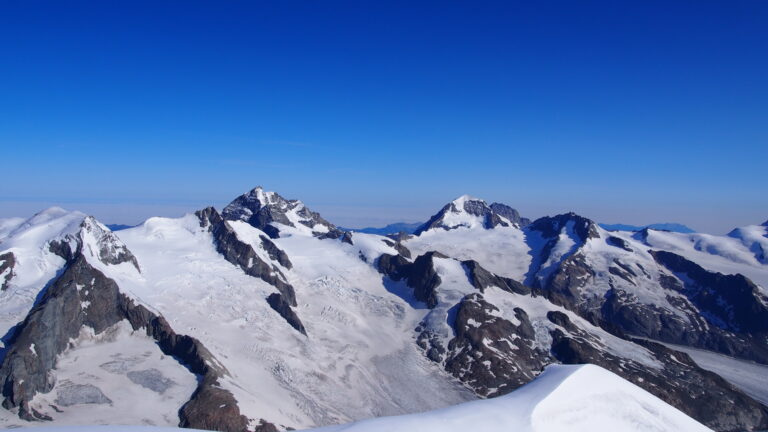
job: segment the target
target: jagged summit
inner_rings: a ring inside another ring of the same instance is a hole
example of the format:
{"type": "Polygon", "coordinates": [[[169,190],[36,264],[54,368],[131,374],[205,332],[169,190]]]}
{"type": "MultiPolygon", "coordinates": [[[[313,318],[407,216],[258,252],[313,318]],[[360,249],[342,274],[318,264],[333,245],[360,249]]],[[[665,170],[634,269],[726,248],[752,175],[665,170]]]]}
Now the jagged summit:
{"type": "Polygon", "coordinates": [[[274,192],[265,191],[261,186],[257,186],[249,192],[238,197],[224,208],[222,215],[226,220],[241,220],[263,231],[272,238],[279,238],[281,232],[287,228],[293,228],[292,232],[301,232],[323,238],[338,238],[342,236],[343,232],[326,220],[321,217],[319,213],[313,212],[298,200],[289,200],[274,192]]]}
{"type": "Polygon", "coordinates": [[[495,202],[490,205],[490,207],[493,211],[503,217],[507,218],[507,219],[521,227],[524,227],[530,224],[531,220],[527,218],[521,216],[519,212],[515,209],[507,205],[502,203],[495,202]]]}
{"type": "Polygon", "coordinates": [[[516,210],[503,204],[495,203],[488,205],[486,201],[466,195],[462,195],[444,206],[438,213],[433,216],[423,225],[415,231],[414,235],[419,235],[424,232],[433,229],[451,230],[463,227],[468,228],[480,227],[490,229],[500,226],[507,227],[514,225],[518,227],[528,222],[526,218],[521,218],[516,210]]]}
{"type": "Polygon", "coordinates": [[[570,235],[571,231],[578,236],[581,244],[589,238],[598,238],[597,224],[593,221],[585,217],[579,215],[573,212],[566,213],[553,216],[546,216],[538,219],[531,223],[528,228],[539,232],[546,238],[556,237],[565,230],[570,235]]]}

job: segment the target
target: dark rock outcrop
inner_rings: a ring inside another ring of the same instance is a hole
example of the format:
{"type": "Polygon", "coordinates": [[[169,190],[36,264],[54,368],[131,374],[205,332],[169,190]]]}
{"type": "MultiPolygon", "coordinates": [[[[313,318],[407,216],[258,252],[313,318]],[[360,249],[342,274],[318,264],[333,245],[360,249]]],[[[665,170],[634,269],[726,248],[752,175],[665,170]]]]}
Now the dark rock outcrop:
{"type": "Polygon", "coordinates": [[[494,286],[509,292],[526,295],[531,293],[531,289],[523,284],[512,279],[499,276],[492,273],[487,270],[474,260],[462,261],[462,264],[467,272],[468,278],[471,284],[481,292],[484,292],[486,288],[494,286]]]}
{"type": "Polygon", "coordinates": [[[412,263],[400,255],[395,255],[383,254],[377,260],[376,265],[379,271],[395,281],[406,280],[407,285],[414,290],[414,297],[419,301],[426,303],[428,308],[434,308],[437,304],[436,288],[440,285],[441,280],[434,268],[433,258],[448,258],[444,255],[435,251],[431,251],[417,257],[412,263]]]}
{"type": "Polygon", "coordinates": [[[48,250],[66,261],[71,261],[78,252],[86,248],[88,253],[92,255],[105,264],[114,265],[130,263],[140,272],[140,267],[136,258],[117,236],[102,225],[92,217],[88,215],[80,225],[80,230],[74,234],[69,234],[58,240],[53,240],[48,243],[48,250]]]}
{"type": "Polygon", "coordinates": [[[761,294],[757,286],[750,280],[741,274],[727,275],[706,270],[697,264],[674,253],[663,251],[650,251],[655,260],[676,274],[684,275],[682,291],[686,296],[702,313],[712,325],[738,333],[745,332],[749,333],[764,332],[768,331],[768,298],[761,294]]]}
{"type": "Polygon", "coordinates": [[[681,256],[667,251],[650,251],[655,260],[674,274],[662,279],[662,287],[683,296],[683,300],[679,296],[669,297],[687,317],[689,322],[671,320],[659,313],[655,314],[644,311],[637,312],[624,309],[618,315],[613,304],[609,310],[618,322],[627,327],[627,332],[672,343],[682,344],[707,349],[768,364],[768,300],[751,280],[740,274],[728,275],[709,271],[681,256]],[[632,322],[628,323],[622,322],[630,317],[632,322]]]}
{"type": "Polygon", "coordinates": [[[352,232],[348,231],[346,231],[341,238],[341,240],[342,242],[350,245],[354,245],[354,243],[352,239],[352,232]]]}
{"type": "Polygon", "coordinates": [[[223,218],[227,220],[242,220],[263,231],[271,238],[278,238],[280,234],[279,228],[274,225],[275,223],[293,227],[297,226],[287,216],[287,212],[294,212],[299,218],[298,223],[311,228],[319,225],[325,227],[328,231],[315,233],[316,237],[338,239],[345,233],[323,218],[319,214],[308,209],[304,204],[297,200],[288,200],[273,192],[266,192],[259,186],[249,192],[238,197],[225,207],[222,213],[223,218]]]}
{"type": "MultiPolygon", "coordinates": [[[[239,267],[247,274],[260,279],[275,287],[290,305],[297,306],[295,292],[279,268],[262,260],[250,245],[240,240],[233,229],[229,225],[212,206],[195,212],[200,221],[200,226],[209,230],[213,235],[217,251],[229,262],[239,267]]],[[[270,241],[265,248],[268,252],[272,250],[270,256],[276,256],[278,262],[283,262],[291,265],[287,256],[270,241]]]]}
{"type": "Polygon", "coordinates": [[[549,276],[541,287],[541,293],[554,303],[575,311],[583,310],[581,307],[583,300],[580,289],[587,285],[594,276],[594,270],[587,264],[583,254],[576,253],[563,260],[553,273],[549,276]]]}
{"type": "MultiPolygon", "coordinates": [[[[106,264],[117,265],[123,263],[130,263],[138,270],[140,270],[139,264],[136,258],[117,236],[91,216],[87,216],[80,225],[79,239],[84,239],[84,236],[91,236],[96,242],[97,251],[93,251],[98,257],[100,261],[106,264]]],[[[92,247],[90,242],[87,247],[92,247]]]]}
{"type": "Polygon", "coordinates": [[[501,203],[494,202],[490,206],[491,210],[492,210],[497,214],[509,220],[514,223],[521,228],[526,226],[530,224],[531,220],[527,218],[521,217],[518,211],[511,207],[501,203]]]}
{"type": "Polygon", "coordinates": [[[0,379],[2,383],[3,407],[18,408],[20,417],[28,419],[46,419],[30,407],[30,402],[36,393],[50,392],[55,384],[53,370],[56,365],[56,357],[67,349],[71,340],[77,338],[84,327],[89,327],[98,335],[123,320],[127,321],[135,331],[142,329],[155,340],[163,353],[177,359],[199,377],[199,384],[191,398],[180,410],[180,426],[234,432],[246,431],[248,419],[240,414],[234,395],[220,387],[220,380],[227,372],[204,346],[196,338],[176,334],[164,318],[155,314],[122,294],[115,282],[90,265],[81,252],[77,251],[62,274],[53,281],[8,342],[10,346],[0,368],[0,379]]]}
{"type": "Polygon", "coordinates": [[[430,308],[434,308],[437,304],[437,297],[436,290],[442,281],[434,268],[433,258],[448,258],[438,252],[432,251],[418,257],[410,265],[406,271],[406,276],[407,284],[414,289],[414,295],[417,300],[425,303],[430,308]]]}
{"type": "Polygon", "coordinates": [[[259,237],[262,243],[262,246],[272,260],[276,261],[285,268],[290,270],[293,266],[287,254],[281,249],[269,238],[265,236],[261,235],[259,237]]]}
{"type": "Polygon", "coordinates": [[[747,396],[717,375],[702,369],[686,354],[671,350],[659,344],[642,340],[631,341],[647,348],[659,363],[659,368],[649,367],[630,358],[622,358],[598,348],[600,343],[574,326],[564,314],[552,314],[549,319],[565,329],[555,329],[551,333],[553,339],[551,351],[558,361],[568,364],[578,364],[591,363],[604,367],[646,390],[713,429],[721,431],[763,430],[768,424],[768,409],[747,396]]]}
{"type": "Polygon", "coordinates": [[[0,255],[0,290],[6,290],[11,280],[14,276],[15,257],[12,252],[7,252],[0,255]]]}
{"type": "Polygon", "coordinates": [[[295,329],[306,336],[306,331],[301,321],[298,316],[291,307],[283,298],[281,294],[273,293],[267,297],[267,301],[271,308],[277,312],[282,317],[295,329]]]}
{"type": "Polygon", "coordinates": [[[578,236],[579,242],[577,243],[582,243],[591,238],[599,238],[596,224],[591,220],[571,212],[569,213],[544,217],[538,219],[531,223],[527,228],[531,230],[537,231],[545,238],[552,238],[556,237],[570,224],[574,233],[578,236]]]}
{"type": "Polygon", "coordinates": [[[397,241],[393,246],[398,253],[404,257],[410,259],[412,256],[411,251],[406,247],[399,241],[397,241]]]}
{"type": "Polygon", "coordinates": [[[618,237],[614,236],[609,236],[606,240],[607,244],[624,250],[629,252],[633,252],[627,241],[618,237]]]}
{"type": "Polygon", "coordinates": [[[551,361],[546,351],[538,351],[531,342],[535,337],[534,330],[526,312],[518,307],[514,311],[519,324],[515,324],[494,314],[498,309],[493,305],[485,301],[482,294],[476,293],[464,297],[458,305],[454,324],[455,336],[449,343],[445,369],[463,382],[480,396],[489,397],[502,395],[531,381],[545,365],[551,361]]]}

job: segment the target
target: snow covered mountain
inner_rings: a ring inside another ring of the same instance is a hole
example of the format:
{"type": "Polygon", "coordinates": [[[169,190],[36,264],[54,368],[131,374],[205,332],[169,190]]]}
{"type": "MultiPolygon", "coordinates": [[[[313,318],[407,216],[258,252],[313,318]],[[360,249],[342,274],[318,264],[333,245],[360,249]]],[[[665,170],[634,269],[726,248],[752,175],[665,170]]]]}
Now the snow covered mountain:
{"type": "Polygon", "coordinates": [[[694,233],[696,231],[682,224],[676,223],[656,223],[643,226],[630,225],[626,224],[608,224],[600,223],[600,227],[609,231],[641,231],[644,229],[652,229],[662,231],[666,231],[684,233],[694,233]]]}
{"type": "Polygon", "coordinates": [[[678,410],[636,386],[603,369],[592,365],[574,366],[552,365],[532,382],[512,393],[492,400],[475,401],[448,408],[425,413],[367,420],[348,425],[316,429],[325,432],[339,431],[360,432],[410,431],[459,432],[470,430],[480,432],[515,431],[523,432],[600,431],[676,431],[703,432],[711,430],[678,410]]]}
{"type": "MultiPolygon", "coordinates": [[[[336,431],[365,432],[388,431],[461,432],[469,430],[481,432],[498,432],[512,430],[522,432],[544,432],[579,431],[592,432],[602,430],[676,432],[680,431],[703,432],[711,430],[645,391],[603,369],[590,365],[574,366],[552,365],[532,382],[512,393],[495,399],[474,401],[438,410],[423,413],[372,419],[353,423],[310,430],[327,432],[336,431]]],[[[169,432],[168,429],[123,428],[111,426],[88,429],[97,432],[169,432]]],[[[75,429],[63,428],[42,428],[39,432],[71,432],[75,429]]]]}
{"type": "Polygon", "coordinates": [[[151,218],[139,226],[114,232],[85,214],[50,208],[29,219],[0,220],[0,324],[3,332],[0,371],[3,401],[0,425],[10,427],[51,420],[54,424],[144,424],[230,431],[300,429],[442,408],[475,399],[505,395],[536,379],[548,365],[594,363],[622,377],[711,428],[722,431],[768,428],[768,409],[722,377],[697,365],[688,355],[656,342],[686,345],[768,364],[767,266],[754,251],[761,244],[759,227],[748,227],[725,237],[644,230],[638,233],[605,231],[592,221],[571,213],[529,222],[510,207],[465,196],[446,205],[412,236],[389,237],[341,230],[301,203],[258,188],[235,199],[221,213],[211,206],[180,218],[151,218]]]}

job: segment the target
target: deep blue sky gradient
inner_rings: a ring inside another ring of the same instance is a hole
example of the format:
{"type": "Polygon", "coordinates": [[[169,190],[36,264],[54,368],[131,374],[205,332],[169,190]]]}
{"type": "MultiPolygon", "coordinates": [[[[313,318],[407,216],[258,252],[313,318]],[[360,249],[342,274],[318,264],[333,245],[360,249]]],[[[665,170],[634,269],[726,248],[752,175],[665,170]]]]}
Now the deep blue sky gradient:
{"type": "Polygon", "coordinates": [[[768,1],[606,2],[378,2],[368,1],[194,2],[26,1],[0,3],[0,145],[1,151],[0,216],[26,215],[52,204],[88,211],[108,223],[135,223],[150,215],[176,215],[209,204],[220,206],[257,184],[303,201],[339,225],[356,226],[423,220],[452,198],[465,193],[510,204],[529,217],[573,210],[599,221],[640,224],[675,221],[706,231],[723,232],[734,226],[763,222],[768,216],[768,1]]]}

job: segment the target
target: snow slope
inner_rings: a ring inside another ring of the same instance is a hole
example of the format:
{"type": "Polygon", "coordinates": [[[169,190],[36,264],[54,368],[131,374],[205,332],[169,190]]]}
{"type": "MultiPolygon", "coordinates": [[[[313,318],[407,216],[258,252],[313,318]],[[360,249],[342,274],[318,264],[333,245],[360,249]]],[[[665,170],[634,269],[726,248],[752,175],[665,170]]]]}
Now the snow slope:
{"type": "MultiPolygon", "coordinates": [[[[244,414],[253,419],[266,418],[277,424],[297,428],[333,424],[382,415],[391,415],[441,407],[472,399],[473,395],[436,365],[424,357],[412,341],[411,333],[426,311],[410,309],[407,302],[387,290],[379,273],[360,256],[370,259],[383,252],[396,253],[380,236],[354,233],[355,246],[332,239],[320,240],[302,227],[282,227],[281,237],[274,242],[290,256],[293,268],[283,270],[296,291],[298,315],[306,325],[307,337],[295,331],[264,300],[277,289],[259,279],[248,276],[217,253],[210,233],[201,227],[196,216],[188,215],[179,219],[151,218],[141,226],[116,232],[136,257],[143,271],[139,277],[109,269],[104,270],[127,293],[165,316],[177,332],[195,335],[232,374],[222,385],[235,395],[244,414]]],[[[262,258],[269,258],[260,249],[263,232],[243,222],[229,221],[242,241],[251,243],[262,258]]]]}
{"type": "Polygon", "coordinates": [[[12,270],[14,275],[9,282],[8,288],[0,292],[0,335],[4,335],[13,326],[23,319],[32,306],[41,289],[50,281],[65,264],[65,260],[50,251],[48,247],[51,240],[62,240],[77,233],[86,215],[77,211],[72,212],[53,206],[23,221],[16,219],[3,224],[4,233],[0,233],[0,254],[12,253],[15,259],[15,265],[12,270]]]}
{"type": "Polygon", "coordinates": [[[477,401],[426,413],[368,420],[355,423],[313,430],[317,432],[386,432],[397,431],[462,432],[466,431],[485,432],[509,431],[522,432],[582,432],[618,431],[693,432],[710,430],[671,406],[636,386],[601,368],[591,365],[566,366],[557,365],[548,367],[536,380],[512,393],[494,399],[477,401]]]}
{"type": "MultiPolygon", "coordinates": [[[[178,425],[178,410],[190,397],[197,386],[197,378],[174,359],[163,354],[154,341],[141,331],[133,331],[125,320],[96,337],[90,329],[83,329],[79,338],[71,342],[73,346],[59,356],[55,370],[56,384],[51,392],[37,395],[31,403],[38,411],[53,417],[57,425],[108,424],[135,424],[173,426],[178,425]]],[[[0,427],[18,426],[26,423],[6,410],[0,418],[0,427]]]]}
{"type": "MultiPolygon", "coordinates": [[[[393,417],[385,417],[310,430],[314,432],[382,432],[405,431],[441,432],[500,432],[504,431],[527,432],[599,432],[603,431],[644,432],[705,432],[709,429],[642,389],[599,367],[592,365],[556,365],[548,367],[536,380],[512,393],[494,399],[474,401],[434,411],[393,417]]],[[[36,432],[72,432],[76,430],[99,432],[167,432],[174,429],[159,428],[113,427],[74,428],[35,428],[36,432]]]]}
{"type": "MultiPolygon", "coordinates": [[[[730,273],[741,272],[766,286],[768,267],[757,259],[751,244],[761,241],[756,230],[729,237],[649,231],[645,233],[609,232],[596,227],[589,239],[578,232],[583,223],[565,222],[550,236],[480,211],[489,206],[471,197],[461,197],[441,219],[442,227],[429,229],[403,242],[414,257],[436,249],[451,258],[434,257],[433,270],[440,278],[434,310],[415,300],[412,289],[379,273],[376,259],[383,254],[398,255],[399,245],[382,236],[354,232],[338,238],[317,235],[335,229],[297,201],[286,201],[257,187],[252,196],[287,213],[269,224],[279,229],[279,236],[264,244],[267,233],[240,218],[227,221],[239,241],[251,246],[258,258],[282,272],[296,293],[297,305],[292,309],[305,325],[306,335],[297,331],[265,300],[278,289],[261,279],[248,275],[218,252],[213,234],[192,214],[179,218],[151,218],[141,225],[114,233],[81,213],[52,208],[26,220],[0,220],[0,251],[19,255],[9,289],[0,292],[0,324],[4,332],[23,319],[46,284],[60,271],[65,261],[49,249],[51,240],[81,241],[89,263],[117,283],[124,294],[166,318],[176,332],[197,337],[229,373],[219,383],[234,395],[242,412],[255,424],[263,418],[282,428],[310,428],[370,418],[438,409],[478,397],[444,368],[444,363],[429,360],[416,342],[422,327],[432,332],[445,348],[456,335],[454,308],[479,290],[468,278],[468,267],[458,260],[475,260],[491,272],[520,281],[543,281],[578,252],[594,272],[578,294],[600,300],[611,287],[627,288],[639,302],[657,305],[677,313],[670,300],[675,294],[659,292],[660,268],[648,249],[668,249],[692,258],[706,268],[730,273]],[[124,243],[136,261],[111,264],[102,259],[104,241],[116,246],[105,251],[114,259],[124,243]],[[271,242],[291,259],[289,264],[276,263],[271,242]],[[634,269],[631,277],[617,277],[616,267],[634,269]],[[626,248],[609,244],[611,237],[621,240],[626,248]]],[[[178,409],[194,389],[194,377],[177,363],[163,357],[151,340],[124,330],[95,344],[87,333],[59,358],[56,389],[36,399],[35,405],[59,424],[135,423],[175,425],[178,409]],[[105,402],[89,388],[71,392],[71,384],[97,387],[108,403],[74,403],[57,412],[52,406],[65,395],[105,402]],[[143,385],[153,381],[175,383],[162,393],[143,385]],[[101,366],[113,362],[121,364],[116,371],[101,366]]],[[[648,415],[653,412],[671,425],[686,425],[677,415],[636,392],[633,384],[617,385],[616,392],[592,393],[578,387],[591,380],[611,386],[616,377],[599,369],[554,367],[534,384],[501,399],[470,405],[500,421],[506,427],[545,431],[565,425],[588,425],[598,406],[616,413],[619,418],[604,420],[618,431],[626,420],[649,430],[666,430],[648,415]],[[536,410],[522,420],[493,412],[522,410],[502,407],[504,399],[536,410]],[[573,390],[597,401],[582,407],[564,396],[573,390]],[[546,410],[556,403],[589,414],[584,418],[568,411],[557,415],[546,410]],[[622,413],[610,404],[621,400],[632,408],[622,413]]],[[[489,286],[480,298],[494,306],[491,315],[519,325],[518,307],[525,311],[536,335],[527,340],[544,353],[549,352],[553,331],[566,329],[549,316],[555,311],[574,323],[597,350],[631,360],[651,371],[664,367],[648,349],[595,328],[575,312],[545,299],[489,286]]],[[[357,430],[363,422],[327,430],[357,430]]],[[[420,424],[431,425],[431,414],[421,417],[420,424]]],[[[457,407],[454,415],[462,417],[469,408],[457,407]]],[[[0,418],[9,426],[25,422],[0,418]]],[[[462,426],[473,420],[455,420],[462,426]]],[[[493,341],[481,343],[489,350],[493,341]]]]}

